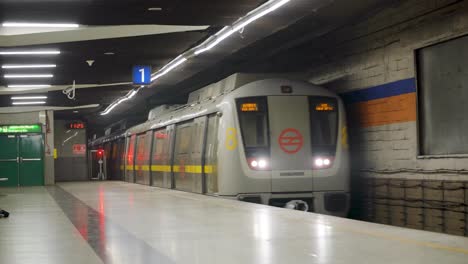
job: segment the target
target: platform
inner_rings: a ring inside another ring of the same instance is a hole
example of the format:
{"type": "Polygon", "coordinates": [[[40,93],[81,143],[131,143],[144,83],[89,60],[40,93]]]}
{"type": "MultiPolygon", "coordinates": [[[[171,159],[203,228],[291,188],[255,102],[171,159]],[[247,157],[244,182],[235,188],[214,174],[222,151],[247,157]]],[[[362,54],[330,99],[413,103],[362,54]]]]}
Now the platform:
{"type": "Polygon", "coordinates": [[[17,189],[0,189],[0,205],[12,213],[9,219],[0,219],[0,263],[62,263],[268,263],[452,263],[466,263],[468,256],[468,238],[382,225],[229,200],[120,182],[98,182],[94,183],[63,183],[53,187],[33,187],[17,189]]]}

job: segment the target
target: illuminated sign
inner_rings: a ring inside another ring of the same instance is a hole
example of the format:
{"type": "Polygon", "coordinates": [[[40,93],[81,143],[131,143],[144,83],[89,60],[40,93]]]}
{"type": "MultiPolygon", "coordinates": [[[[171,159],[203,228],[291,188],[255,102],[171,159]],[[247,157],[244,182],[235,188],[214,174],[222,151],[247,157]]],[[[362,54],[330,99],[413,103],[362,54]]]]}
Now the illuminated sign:
{"type": "Polygon", "coordinates": [[[85,129],[86,127],[84,123],[82,122],[71,122],[73,123],[68,123],[66,128],[69,129],[85,129]]]}
{"type": "Polygon", "coordinates": [[[42,131],[42,126],[39,124],[36,124],[32,125],[8,125],[0,126],[0,133],[41,133],[42,131]]]}
{"type": "Polygon", "coordinates": [[[73,154],[78,155],[82,155],[86,154],[86,145],[84,144],[75,144],[72,146],[73,154]]]}
{"type": "Polygon", "coordinates": [[[258,111],[258,107],[257,103],[245,103],[241,105],[241,111],[244,112],[256,112],[258,111]]]}
{"type": "Polygon", "coordinates": [[[321,103],[317,105],[316,104],[315,109],[317,111],[334,111],[334,107],[331,105],[327,103],[321,103]]]}

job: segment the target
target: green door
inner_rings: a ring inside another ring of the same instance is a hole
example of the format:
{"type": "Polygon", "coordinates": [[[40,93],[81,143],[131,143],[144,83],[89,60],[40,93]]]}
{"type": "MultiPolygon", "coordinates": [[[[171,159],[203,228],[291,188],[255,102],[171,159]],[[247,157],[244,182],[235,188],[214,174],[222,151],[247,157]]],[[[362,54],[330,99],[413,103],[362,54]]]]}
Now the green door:
{"type": "Polygon", "coordinates": [[[18,178],[18,155],[18,138],[14,135],[0,135],[0,187],[13,186],[17,187],[19,183],[18,178]]]}
{"type": "Polygon", "coordinates": [[[42,135],[19,135],[19,158],[20,162],[19,175],[19,186],[33,186],[44,185],[44,171],[43,148],[43,139],[42,135]]]}

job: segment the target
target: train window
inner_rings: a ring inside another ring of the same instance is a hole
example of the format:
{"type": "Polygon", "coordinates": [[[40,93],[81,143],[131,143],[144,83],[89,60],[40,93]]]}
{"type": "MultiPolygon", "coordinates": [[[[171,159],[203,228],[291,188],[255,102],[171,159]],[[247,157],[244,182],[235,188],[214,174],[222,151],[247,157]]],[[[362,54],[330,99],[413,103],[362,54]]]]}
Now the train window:
{"type": "Polygon", "coordinates": [[[140,165],[145,159],[145,144],[146,134],[142,134],[137,137],[137,141],[136,158],[136,163],[140,165]]]}
{"type": "Polygon", "coordinates": [[[237,100],[238,111],[239,119],[243,141],[246,148],[265,148],[269,146],[268,133],[268,122],[267,99],[266,97],[250,97],[248,98],[242,98],[237,100]]]}
{"type": "Polygon", "coordinates": [[[323,97],[309,97],[310,107],[310,112],[311,136],[312,150],[314,154],[335,156],[338,128],[338,122],[337,101],[335,98],[323,97]]]}
{"type": "Polygon", "coordinates": [[[153,148],[153,163],[156,163],[155,164],[163,159],[163,153],[167,152],[166,147],[167,149],[169,144],[168,135],[165,128],[164,129],[158,130],[154,133],[153,148]]]}
{"type": "Polygon", "coordinates": [[[136,135],[132,135],[134,136],[131,136],[128,149],[127,158],[127,165],[129,165],[133,166],[134,157],[135,147],[136,135]]]}
{"type": "Polygon", "coordinates": [[[192,122],[190,122],[190,123],[177,126],[176,137],[176,153],[181,154],[188,154],[190,150],[190,145],[192,137],[192,122]]]}

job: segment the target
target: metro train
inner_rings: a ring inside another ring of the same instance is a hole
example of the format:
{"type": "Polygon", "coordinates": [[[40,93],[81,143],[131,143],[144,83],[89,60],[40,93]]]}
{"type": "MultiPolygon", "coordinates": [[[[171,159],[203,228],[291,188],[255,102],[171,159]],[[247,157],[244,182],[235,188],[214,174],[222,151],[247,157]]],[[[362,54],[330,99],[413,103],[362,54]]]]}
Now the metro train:
{"type": "Polygon", "coordinates": [[[106,154],[108,178],[115,179],[119,177],[128,182],[178,190],[282,207],[293,201],[305,203],[310,211],[332,215],[345,216],[349,210],[350,172],[345,110],[341,99],[335,94],[323,88],[305,82],[239,73],[190,94],[188,104],[180,106],[161,106],[150,112],[148,121],[120,133],[101,138],[91,143],[91,148],[103,148],[106,154]]]}

